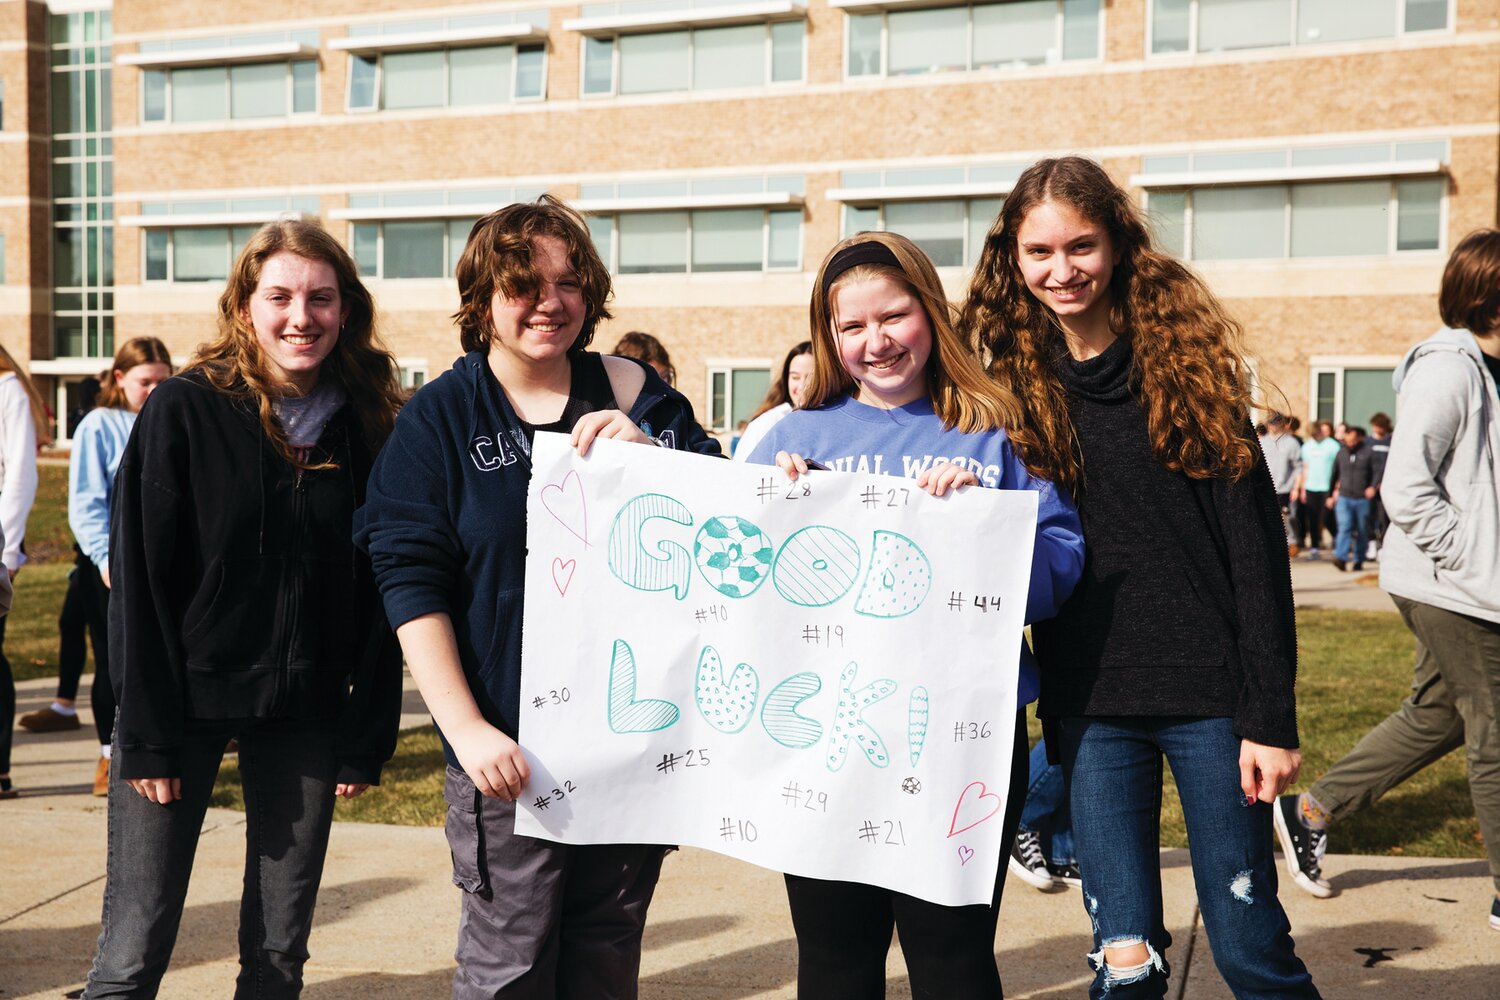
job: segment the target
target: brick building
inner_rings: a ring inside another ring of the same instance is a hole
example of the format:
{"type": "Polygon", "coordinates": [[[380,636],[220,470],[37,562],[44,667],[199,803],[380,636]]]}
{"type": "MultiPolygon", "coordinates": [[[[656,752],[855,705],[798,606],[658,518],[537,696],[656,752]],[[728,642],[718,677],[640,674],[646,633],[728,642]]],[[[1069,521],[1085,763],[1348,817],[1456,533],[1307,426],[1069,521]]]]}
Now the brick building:
{"type": "Polygon", "coordinates": [[[385,333],[409,382],[437,376],[456,356],[454,261],[473,217],[547,189],[583,208],[616,277],[615,319],[600,331],[602,348],[630,329],[652,330],[670,346],[683,389],[715,429],[729,431],[762,396],[769,369],[804,332],[811,280],[824,251],[844,233],[878,226],[908,233],[933,253],[955,298],[1009,184],[1036,157],[1065,152],[1090,154],[1141,195],[1166,242],[1194,263],[1245,324],[1261,378],[1282,389],[1295,412],[1359,421],[1393,405],[1388,372],[1403,350],[1437,326],[1436,289],[1447,250],[1469,229],[1496,225],[1500,175],[1500,0],[1014,0],[956,5],[946,0],[625,0],[596,4],[247,0],[225,5],[176,0],[0,0],[0,341],[30,368],[63,414],[79,379],[103,367],[118,339],[157,334],[182,357],[211,333],[211,311],[233,253],[255,225],[289,211],[316,215],[351,247],[382,307],[385,333]]]}

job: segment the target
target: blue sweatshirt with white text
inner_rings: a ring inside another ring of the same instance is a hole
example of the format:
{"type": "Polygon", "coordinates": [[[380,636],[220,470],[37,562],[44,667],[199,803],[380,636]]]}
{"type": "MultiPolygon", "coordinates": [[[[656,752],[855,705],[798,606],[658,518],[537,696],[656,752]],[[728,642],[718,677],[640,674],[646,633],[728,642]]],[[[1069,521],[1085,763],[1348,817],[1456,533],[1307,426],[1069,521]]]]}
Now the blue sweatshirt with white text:
{"type": "MultiPolygon", "coordinates": [[[[813,410],[794,410],[775,426],[749,456],[752,463],[773,465],[778,451],[800,454],[835,471],[914,478],[924,469],[947,462],[967,467],[984,488],[1037,491],[1038,517],[1025,619],[1029,623],[1053,617],[1082,575],[1084,544],[1080,520],[1073,502],[1051,483],[1031,476],[1015,453],[1004,429],[967,433],[943,426],[928,397],[891,410],[868,406],[846,395],[813,410]]],[[[1022,640],[1017,705],[1029,704],[1039,696],[1037,663],[1022,640]]]]}

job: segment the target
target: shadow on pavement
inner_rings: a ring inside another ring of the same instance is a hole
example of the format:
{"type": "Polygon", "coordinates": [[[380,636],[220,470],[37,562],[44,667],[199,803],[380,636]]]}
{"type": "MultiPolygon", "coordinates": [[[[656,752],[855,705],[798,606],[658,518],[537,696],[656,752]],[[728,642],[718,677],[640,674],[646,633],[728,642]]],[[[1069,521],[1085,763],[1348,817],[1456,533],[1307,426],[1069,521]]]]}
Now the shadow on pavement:
{"type": "Polygon", "coordinates": [[[647,952],[669,947],[684,942],[696,940],[730,930],[742,923],[742,917],[726,914],[687,918],[658,922],[648,922],[643,938],[643,950],[647,952]]]}

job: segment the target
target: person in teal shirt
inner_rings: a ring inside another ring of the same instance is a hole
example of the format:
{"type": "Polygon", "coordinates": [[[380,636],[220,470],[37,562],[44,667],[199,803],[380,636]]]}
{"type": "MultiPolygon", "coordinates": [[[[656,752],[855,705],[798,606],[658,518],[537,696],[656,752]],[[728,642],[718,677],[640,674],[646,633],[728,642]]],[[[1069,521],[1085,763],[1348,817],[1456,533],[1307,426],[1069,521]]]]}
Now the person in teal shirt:
{"type": "Polygon", "coordinates": [[[1309,543],[1308,559],[1320,559],[1319,549],[1327,511],[1327,501],[1331,487],[1333,470],[1341,446],[1334,437],[1332,422],[1320,419],[1312,424],[1312,438],[1303,443],[1301,450],[1301,468],[1295,493],[1302,510],[1309,543]]]}

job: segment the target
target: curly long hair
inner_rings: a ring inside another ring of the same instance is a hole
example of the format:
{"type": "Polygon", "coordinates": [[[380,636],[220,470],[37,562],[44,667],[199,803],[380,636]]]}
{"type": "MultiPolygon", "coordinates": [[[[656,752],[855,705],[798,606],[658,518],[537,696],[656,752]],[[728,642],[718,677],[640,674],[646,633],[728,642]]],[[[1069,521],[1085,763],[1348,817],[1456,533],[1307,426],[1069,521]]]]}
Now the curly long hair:
{"type": "Polygon", "coordinates": [[[1021,401],[1022,417],[1010,430],[1011,441],[1030,472],[1079,495],[1083,480],[1082,460],[1067,393],[1055,368],[1066,349],[1059,317],[1028,290],[1018,263],[1018,229],[1029,210],[1047,201],[1065,204],[1106,231],[1118,259],[1108,286],[1110,329],[1131,342],[1131,389],[1142,407],[1153,452],[1161,465],[1194,478],[1241,478],[1253,468],[1258,458],[1249,422],[1253,399],[1241,328],[1197,275],[1175,258],[1154,248],[1146,221],[1130,196],[1094,161],[1072,156],[1038,161],[1021,175],[989,232],[973,276],[960,323],[973,348],[989,357],[990,374],[1015,390],[1021,401]]]}
{"type": "Polygon", "coordinates": [[[184,371],[200,371],[215,388],[254,407],[267,437],[283,459],[300,468],[322,468],[298,459],[273,411],[273,399],[294,393],[267,365],[249,318],[248,304],[258,285],[265,261],[282,252],[330,265],[336,276],[341,303],[348,312],[333,349],[321,365],[319,379],[330,379],[343,389],[362,437],[372,452],[379,449],[389,435],[404,397],[399,386],[395,358],[386,348],[377,334],[374,301],[358,276],[357,267],[345,248],[316,222],[294,219],[269,222],[253,234],[236,260],[217,306],[218,335],[213,341],[200,345],[184,371]]]}
{"type": "Polygon", "coordinates": [[[839,242],[826,254],[815,280],[809,313],[814,369],[806,384],[803,408],[813,410],[843,393],[853,392],[857,383],[841,363],[835,331],[835,293],[840,287],[881,276],[903,287],[920,302],[932,330],[932,344],[926,373],[933,410],[947,429],[955,427],[966,433],[1010,427],[1020,414],[1020,406],[1007,385],[986,377],[984,369],[956,331],[956,311],[947,298],[931,259],[912,240],[893,232],[863,232],[839,242]],[[822,275],[838,252],[863,242],[879,242],[892,252],[901,267],[877,263],[858,264],[837,277],[825,294],[822,275]]]}

